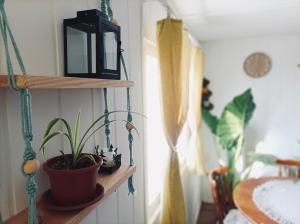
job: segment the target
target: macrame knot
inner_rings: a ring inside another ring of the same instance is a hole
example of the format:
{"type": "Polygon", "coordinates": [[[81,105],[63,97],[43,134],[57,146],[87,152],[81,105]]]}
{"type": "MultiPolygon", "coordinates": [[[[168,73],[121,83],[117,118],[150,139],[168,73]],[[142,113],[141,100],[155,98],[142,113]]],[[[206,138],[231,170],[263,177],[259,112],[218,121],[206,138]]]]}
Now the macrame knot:
{"type": "Polygon", "coordinates": [[[25,141],[28,142],[32,142],[33,138],[33,135],[29,133],[26,133],[24,136],[25,141]]]}
{"type": "Polygon", "coordinates": [[[28,179],[26,189],[27,193],[30,197],[34,197],[37,190],[37,185],[33,177],[33,175],[30,175],[28,179]]]}
{"type": "Polygon", "coordinates": [[[132,115],[129,111],[127,118],[127,121],[130,122],[132,122],[133,118],[132,119],[132,115]]]}
{"type": "Polygon", "coordinates": [[[105,131],[106,136],[109,136],[110,134],[110,129],[106,128],[105,131]]]}
{"type": "Polygon", "coordinates": [[[30,147],[26,147],[26,149],[23,156],[24,161],[31,160],[35,159],[36,157],[36,152],[32,149],[31,145],[30,147]]]}
{"type": "Polygon", "coordinates": [[[113,12],[112,12],[110,0],[106,0],[107,7],[107,11],[110,21],[113,19],[113,12]]]}
{"type": "Polygon", "coordinates": [[[131,131],[128,135],[128,139],[131,144],[133,141],[133,134],[132,136],[131,131]]]}

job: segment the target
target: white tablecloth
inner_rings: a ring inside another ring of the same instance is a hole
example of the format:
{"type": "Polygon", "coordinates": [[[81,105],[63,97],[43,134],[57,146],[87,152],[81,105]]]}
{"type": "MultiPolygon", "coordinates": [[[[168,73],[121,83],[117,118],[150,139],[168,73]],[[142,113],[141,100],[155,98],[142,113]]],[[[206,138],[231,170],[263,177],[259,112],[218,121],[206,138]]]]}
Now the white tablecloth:
{"type": "Polygon", "coordinates": [[[281,224],[300,224],[300,181],[286,180],[273,180],[265,183],[255,188],[252,196],[254,202],[258,208],[270,218],[277,222],[281,224]]]}

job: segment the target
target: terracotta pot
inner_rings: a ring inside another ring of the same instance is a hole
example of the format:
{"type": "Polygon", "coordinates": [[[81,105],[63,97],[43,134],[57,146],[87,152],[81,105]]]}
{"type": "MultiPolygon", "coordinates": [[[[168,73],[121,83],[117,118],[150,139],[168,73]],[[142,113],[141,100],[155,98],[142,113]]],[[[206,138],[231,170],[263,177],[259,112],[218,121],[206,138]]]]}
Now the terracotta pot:
{"type": "Polygon", "coordinates": [[[55,169],[51,168],[51,165],[60,160],[63,160],[63,156],[59,156],[48,160],[44,163],[43,167],[49,177],[51,188],[51,194],[53,202],[58,205],[68,206],[73,205],[81,204],[93,199],[95,197],[97,177],[98,171],[103,161],[100,157],[94,156],[97,164],[92,166],[80,169],[67,169],[63,170],[55,169]]]}

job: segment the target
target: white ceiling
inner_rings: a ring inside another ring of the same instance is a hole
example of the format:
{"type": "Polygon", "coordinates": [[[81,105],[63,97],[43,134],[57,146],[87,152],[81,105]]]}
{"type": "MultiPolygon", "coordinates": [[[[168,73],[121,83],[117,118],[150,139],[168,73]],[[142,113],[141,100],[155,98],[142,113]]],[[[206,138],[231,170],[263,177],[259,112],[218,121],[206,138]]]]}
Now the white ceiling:
{"type": "Polygon", "coordinates": [[[234,38],[241,38],[258,36],[271,35],[291,34],[300,33],[300,0],[169,0],[169,4],[172,8],[178,18],[182,18],[192,34],[200,41],[211,40],[234,38]]]}

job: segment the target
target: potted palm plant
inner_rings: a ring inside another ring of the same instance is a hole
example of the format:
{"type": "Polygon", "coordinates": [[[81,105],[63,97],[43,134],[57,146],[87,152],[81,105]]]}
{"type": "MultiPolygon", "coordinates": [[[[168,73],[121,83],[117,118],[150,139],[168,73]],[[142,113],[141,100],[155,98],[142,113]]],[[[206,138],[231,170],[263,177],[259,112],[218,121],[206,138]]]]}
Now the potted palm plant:
{"type": "Polygon", "coordinates": [[[250,88],[240,95],[235,97],[231,102],[227,104],[219,118],[214,115],[207,109],[203,107],[202,110],[202,117],[205,122],[211,131],[220,147],[225,151],[227,155],[228,176],[232,189],[238,183],[240,179],[240,175],[236,169],[236,164],[241,154],[241,152],[244,146],[244,133],[245,129],[253,115],[256,106],[253,99],[253,97],[250,88]]]}
{"type": "MultiPolygon", "coordinates": [[[[41,146],[38,149],[44,153],[46,145],[55,137],[62,136],[66,138],[69,144],[70,152],[68,155],[61,151],[61,155],[50,159],[45,162],[43,167],[49,177],[51,188],[51,197],[54,203],[60,206],[69,206],[81,204],[93,199],[95,195],[98,171],[102,163],[102,159],[98,156],[93,154],[83,153],[86,144],[95,133],[106,125],[102,124],[97,127],[95,126],[106,117],[104,115],[95,120],[85,131],[81,137],[80,134],[80,112],[77,115],[74,131],[68,122],[62,118],[56,118],[50,121],[46,129],[41,146]],[[62,129],[53,131],[54,127],[60,123],[62,124],[62,129]]],[[[129,126],[134,127],[131,123],[129,126]]]]}

